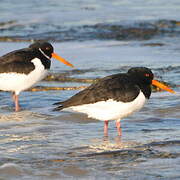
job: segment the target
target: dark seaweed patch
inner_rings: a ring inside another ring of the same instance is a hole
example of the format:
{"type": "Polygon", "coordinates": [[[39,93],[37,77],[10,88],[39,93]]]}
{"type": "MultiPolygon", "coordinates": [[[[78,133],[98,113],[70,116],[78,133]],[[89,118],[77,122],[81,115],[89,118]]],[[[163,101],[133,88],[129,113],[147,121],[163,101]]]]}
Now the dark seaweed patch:
{"type": "MultiPolygon", "coordinates": [[[[0,31],[5,35],[0,37],[0,41],[27,41],[36,40],[59,41],[70,41],[79,40],[79,41],[99,39],[100,40],[140,40],[144,40],[151,39],[157,36],[170,36],[174,35],[179,36],[180,26],[180,22],[173,20],[160,20],[154,22],[148,21],[130,24],[122,24],[118,23],[110,24],[105,24],[101,23],[93,25],[74,26],[70,27],[64,27],[60,25],[56,24],[51,24],[51,22],[42,24],[35,23],[27,24],[21,24],[15,21],[0,22],[0,31]]],[[[158,44],[157,42],[156,46],[161,46],[164,44],[158,44]]],[[[154,46],[154,44],[151,45],[154,46]]]]}

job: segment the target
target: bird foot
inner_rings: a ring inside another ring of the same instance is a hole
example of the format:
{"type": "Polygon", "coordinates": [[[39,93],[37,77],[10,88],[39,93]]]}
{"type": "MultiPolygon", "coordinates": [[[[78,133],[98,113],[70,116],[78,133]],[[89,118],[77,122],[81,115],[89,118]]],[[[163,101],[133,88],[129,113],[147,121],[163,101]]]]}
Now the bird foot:
{"type": "Polygon", "coordinates": [[[17,112],[21,110],[20,106],[15,106],[15,112],[17,112]]]}

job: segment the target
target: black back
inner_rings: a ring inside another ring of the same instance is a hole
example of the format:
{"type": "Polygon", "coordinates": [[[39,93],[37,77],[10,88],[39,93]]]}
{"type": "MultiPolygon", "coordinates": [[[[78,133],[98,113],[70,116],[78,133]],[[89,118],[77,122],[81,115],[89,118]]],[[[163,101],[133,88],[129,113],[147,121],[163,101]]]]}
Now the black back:
{"type": "Polygon", "coordinates": [[[0,73],[7,73],[12,72],[28,74],[29,73],[33,70],[34,70],[35,66],[34,65],[31,61],[32,60],[35,58],[36,58],[40,59],[46,70],[50,68],[51,61],[49,59],[51,58],[51,54],[53,51],[52,45],[46,42],[40,42],[42,43],[37,42],[30,45],[29,48],[20,49],[20,50],[13,51],[1,57],[0,58],[0,73]],[[39,49],[40,47],[42,50],[49,58],[48,58],[41,53],[39,49]],[[45,52],[43,48],[45,48],[45,47],[51,49],[47,51],[50,53],[45,52]]]}
{"type": "Polygon", "coordinates": [[[100,101],[105,101],[111,99],[116,100],[114,101],[128,102],[133,101],[139,94],[140,90],[143,92],[146,98],[149,98],[151,93],[151,89],[150,85],[153,77],[152,71],[147,68],[139,68],[141,69],[136,68],[132,68],[131,71],[129,69],[128,73],[121,73],[109,76],[106,77],[101,79],[87,88],[81,91],[73,96],[69,99],[65,101],[56,103],[54,104],[60,104],[60,106],[54,109],[56,110],[60,110],[67,107],[93,103],[100,101]],[[135,72],[135,70],[138,70],[138,71],[139,72],[135,72]]]}

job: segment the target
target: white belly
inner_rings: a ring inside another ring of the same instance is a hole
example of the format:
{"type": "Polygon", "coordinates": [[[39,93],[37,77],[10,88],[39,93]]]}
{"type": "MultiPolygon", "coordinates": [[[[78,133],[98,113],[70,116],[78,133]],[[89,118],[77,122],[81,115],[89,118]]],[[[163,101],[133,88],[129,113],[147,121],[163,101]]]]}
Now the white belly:
{"type": "Polygon", "coordinates": [[[125,102],[119,102],[112,100],[102,101],[92,104],[88,104],[76,106],[73,106],[68,109],[70,109],[77,112],[85,113],[89,116],[88,117],[97,119],[102,121],[109,120],[119,120],[141,109],[145,103],[146,101],[146,99],[143,93],[141,92],[140,92],[136,99],[131,102],[123,103],[125,102]]]}
{"type": "Polygon", "coordinates": [[[41,62],[38,58],[36,58],[31,61],[34,63],[35,67],[35,69],[31,72],[28,74],[22,74],[13,72],[11,73],[1,73],[0,76],[0,90],[7,91],[13,91],[18,95],[20,92],[29,88],[41,80],[46,76],[48,71],[45,69],[41,62]]]}

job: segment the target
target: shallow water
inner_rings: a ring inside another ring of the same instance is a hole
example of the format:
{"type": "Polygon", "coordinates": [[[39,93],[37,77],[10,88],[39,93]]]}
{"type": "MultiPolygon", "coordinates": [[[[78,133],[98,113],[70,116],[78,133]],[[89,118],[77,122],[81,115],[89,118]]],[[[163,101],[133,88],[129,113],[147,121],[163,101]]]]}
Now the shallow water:
{"type": "MultiPolygon", "coordinates": [[[[85,115],[66,112],[53,112],[53,103],[67,98],[78,92],[77,90],[65,91],[21,92],[20,100],[23,110],[17,113],[13,112],[13,106],[9,93],[1,92],[0,110],[1,114],[0,120],[1,126],[0,144],[1,160],[0,172],[2,177],[14,178],[15,174],[17,178],[38,179],[100,179],[134,179],[179,179],[179,168],[180,156],[179,152],[180,126],[180,105],[179,100],[180,92],[178,87],[175,87],[176,94],[171,94],[164,92],[153,93],[151,98],[142,110],[134,115],[122,120],[122,127],[123,135],[121,139],[118,139],[114,121],[110,123],[109,132],[109,138],[103,138],[103,123],[92,119],[88,119],[85,115]],[[10,174],[8,168],[12,169],[10,174]]],[[[171,51],[168,46],[158,47],[141,46],[141,42],[129,42],[124,45],[123,43],[114,41],[90,41],[85,42],[77,42],[55,43],[55,48],[57,52],[62,52],[64,57],[72,61],[75,66],[80,70],[85,70],[81,73],[77,73],[62,65],[55,61],[53,61],[51,72],[71,72],[73,77],[85,78],[83,77],[95,78],[119,72],[124,72],[131,66],[147,65],[152,68],[156,75],[157,79],[161,79],[178,86],[179,82],[179,62],[176,49],[171,47],[171,51]],[[84,61],[88,65],[84,68],[84,61]],[[169,50],[173,54],[167,54],[169,50]],[[94,50],[93,57],[91,55],[94,50]]],[[[4,47],[4,50],[22,46],[26,46],[27,43],[1,43],[0,47],[4,47]]],[[[67,83],[52,82],[53,85],[62,86],[67,83]]],[[[41,82],[40,85],[47,84],[47,82],[41,82]]],[[[82,83],[76,83],[78,87],[82,83]]]]}
{"type": "MultiPolygon", "coordinates": [[[[68,36],[73,36],[71,29],[76,27],[78,31],[85,25],[92,26],[94,33],[97,29],[94,25],[101,23],[108,25],[119,24],[126,28],[130,25],[134,27],[145,21],[147,27],[151,22],[155,23],[164,18],[167,25],[171,20],[179,20],[179,1],[158,1],[147,2],[142,1],[120,1],[90,1],[86,3],[70,1],[43,1],[46,5],[42,6],[42,1],[24,1],[19,5],[13,4],[9,1],[1,1],[1,22],[7,22],[13,20],[22,26],[11,27],[13,23],[6,28],[0,30],[2,36],[6,35],[11,36],[22,35],[24,39],[33,38],[33,34],[42,39],[46,38],[45,33],[51,31],[55,40],[61,34],[55,33],[58,27],[65,27],[67,31],[64,35],[63,42],[54,42],[55,51],[75,65],[76,69],[71,69],[56,61],[52,60],[51,72],[68,73],[70,77],[83,78],[97,78],[120,72],[126,72],[131,66],[146,66],[152,69],[157,79],[165,81],[173,85],[176,95],[165,92],[152,93],[151,98],[142,110],[133,115],[122,120],[122,128],[123,134],[121,138],[117,137],[115,122],[111,122],[109,126],[109,138],[103,137],[103,123],[92,119],[88,119],[86,115],[67,112],[54,112],[52,104],[60,100],[64,100],[78,92],[78,90],[62,91],[23,92],[19,98],[23,110],[15,114],[9,92],[0,92],[0,179],[134,179],[180,179],[179,167],[180,159],[180,60],[178,26],[168,28],[168,33],[161,33],[147,39],[131,37],[119,40],[115,38],[86,38],[83,31],[72,41],[67,40],[68,36]],[[12,17],[10,9],[21,6],[21,9],[12,17]],[[47,25],[48,19],[52,20],[47,27],[47,25]],[[37,18],[37,11],[41,12],[37,18]],[[84,37],[83,41],[79,40],[84,37]]],[[[1,42],[0,47],[0,55],[12,50],[28,46],[30,42],[1,42]]],[[[39,85],[68,86],[80,86],[84,83],[66,82],[50,82],[42,81],[39,85]]],[[[104,35],[102,27],[97,33],[104,35]]]]}

